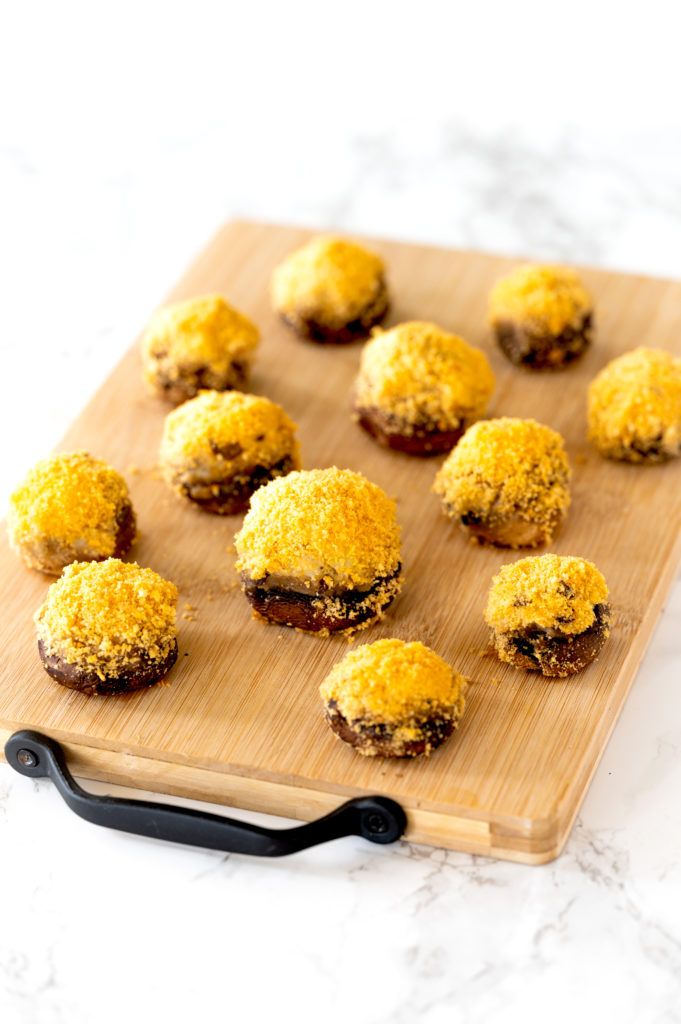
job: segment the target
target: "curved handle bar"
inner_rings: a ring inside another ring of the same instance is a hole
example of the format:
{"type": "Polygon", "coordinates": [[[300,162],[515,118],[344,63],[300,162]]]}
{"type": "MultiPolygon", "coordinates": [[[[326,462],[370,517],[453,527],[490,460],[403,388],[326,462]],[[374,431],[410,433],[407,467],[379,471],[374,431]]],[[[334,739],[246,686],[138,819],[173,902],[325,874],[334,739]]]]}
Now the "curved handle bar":
{"type": "Polygon", "coordinates": [[[374,843],[387,844],[398,840],[406,828],[406,816],[399,804],[389,798],[378,796],[351,799],[327,815],[312,822],[284,829],[271,829],[200,811],[165,804],[95,795],[87,792],[75,781],[67,767],[64,754],[59,744],[43,734],[30,730],[23,730],[13,734],[6,743],[5,756],[9,764],[21,774],[32,778],[49,777],[69,807],[79,816],[92,823],[132,833],[215,850],[269,857],[285,856],[347,835],[359,835],[374,843]]]}

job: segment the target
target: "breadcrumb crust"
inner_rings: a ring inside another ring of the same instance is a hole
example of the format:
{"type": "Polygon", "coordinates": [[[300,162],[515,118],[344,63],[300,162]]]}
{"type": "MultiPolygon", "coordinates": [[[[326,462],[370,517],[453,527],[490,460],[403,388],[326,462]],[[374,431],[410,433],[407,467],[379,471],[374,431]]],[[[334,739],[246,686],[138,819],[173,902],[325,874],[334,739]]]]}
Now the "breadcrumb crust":
{"type": "Polygon", "coordinates": [[[417,425],[425,424],[441,430],[446,430],[469,424],[483,414],[494,388],[494,376],[485,354],[457,336],[446,332],[433,323],[412,320],[386,331],[375,329],[371,339],[364,347],[355,389],[355,406],[366,409],[377,408],[400,420],[406,434],[417,425]]]}
{"type": "Polygon", "coordinates": [[[490,523],[500,522],[513,517],[532,523],[551,525],[564,516],[570,502],[569,487],[570,469],[561,434],[534,420],[505,417],[478,422],[468,430],[442,466],[436,477],[433,490],[442,497],[447,513],[458,519],[473,514],[490,523]]]}
{"type": "Polygon", "coordinates": [[[396,521],[396,505],[379,487],[357,472],[330,467],[326,469],[302,470],[277,479],[260,488],[251,498],[251,506],[235,539],[236,550],[239,556],[236,567],[255,581],[270,575],[299,580],[312,589],[322,583],[329,588],[356,589],[369,588],[380,575],[386,577],[396,572],[400,564],[400,529],[396,521]]]}
{"type": "Polygon", "coordinates": [[[11,547],[27,556],[31,565],[29,548],[47,541],[56,546],[67,549],[79,545],[79,558],[106,557],[114,552],[119,524],[118,517],[122,508],[130,499],[127,485],[122,477],[105,462],[84,451],[51,455],[37,463],[10,496],[7,525],[11,547]]]}
{"type": "Polygon", "coordinates": [[[385,268],[382,260],[375,254],[358,245],[333,235],[320,235],[288,256],[274,271],[271,283],[271,294],[274,307],[294,323],[300,320],[314,320],[331,328],[340,327],[356,319],[374,299],[383,283],[385,268]]]}
{"type": "Polygon", "coordinates": [[[466,680],[440,657],[420,642],[407,642],[393,638],[379,640],[352,650],[333,668],[320,687],[320,694],[325,702],[334,701],[342,715],[350,722],[359,720],[387,724],[405,731],[404,738],[416,739],[418,727],[425,720],[439,716],[460,718],[464,708],[466,680]]]}
{"type": "Polygon", "coordinates": [[[54,655],[69,663],[77,663],[95,670],[100,677],[116,675],[142,652],[152,660],[163,661],[173,648],[176,638],[177,588],[152,570],[114,559],[98,563],[75,563],[67,567],[58,581],[50,586],[44,603],[34,617],[39,639],[43,642],[47,654],[54,655]]]}
{"type": "Polygon", "coordinates": [[[608,587],[602,575],[593,563],[579,557],[544,554],[528,557],[502,567],[498,575],[494,577],[485,612],[485,621],[496,631],[503,633],[513,632],[531,627],[556,630],[563,634],[576,635],[588,629],[595,621],[594,606],[608,601],[608,587]]]}
{"type": "Polygon", "coordinates": [[[490,292],[488,318],[492,327],[509,320],[519,322],[529,326],[534,333],[557,335],[568,327],[579,328],[586,314],[592,311],[593,301],[576,272],[569,268],[555,265],[521,264],[497,282],[490,292]]]}
{"type": "Polygon", "coordinates": [[[604,456],[638,462],[651,458],[675,457],[681,452],[681,360],[664,351],[640,347],[610,362],[590,384],[588,394],[588,411],[589,439],[604,456]]]}

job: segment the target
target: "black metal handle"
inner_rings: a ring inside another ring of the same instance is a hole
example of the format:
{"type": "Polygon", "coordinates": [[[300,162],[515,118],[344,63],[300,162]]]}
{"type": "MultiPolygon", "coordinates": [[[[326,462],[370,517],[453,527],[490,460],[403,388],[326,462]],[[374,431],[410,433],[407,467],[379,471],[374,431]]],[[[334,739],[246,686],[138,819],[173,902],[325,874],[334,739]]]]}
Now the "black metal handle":
{"type": "Polygon", "coordinates": [[[270,857],[283,856],[348,835],[360,835],[374,843],[389,844],[400,838],[406,826],[406,816],[399,804],[389,798],[374,796],[349,800],[327,815],[312,822],[286,829],[270,829],[199,811],[164,804],[94,795],[83,790],[69,772],[61,746],[49,737],[29,729],[13,733],[5,745],[5,756],[9,764],[21,774],[32,778],[50,777],[68,806],[79,816],[92,823],[132,833],[215,850],[270,857]]]}

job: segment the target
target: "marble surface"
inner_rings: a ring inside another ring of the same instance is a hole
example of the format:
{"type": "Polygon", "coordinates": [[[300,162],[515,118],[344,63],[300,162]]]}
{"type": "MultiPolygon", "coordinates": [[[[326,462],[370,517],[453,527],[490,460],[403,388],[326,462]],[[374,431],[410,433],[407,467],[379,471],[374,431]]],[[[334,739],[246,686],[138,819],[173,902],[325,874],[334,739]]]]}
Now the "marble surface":
{"type": "MultiPolygon", "coordinates": [[[[2,500],[32,462],[49,450],[185,266],[223,219],[243,215],[456,246],[466,246],[678,277],[681,273],[681,156],[674,5],[646,4],[657,26],[654,46],[642,38],[639,19],[621,11],[614,26],[608,4],[570,5],[570,17],[552,21],[542,4],[485,5],[345,3],[342,10],[313,4],[118,4],[114,8],[68,3],[15,6],[2,33],[0,140],[0,245],[3,463],[2,500]]],[[[452,1024],[581,1019],[663,1024],[681,1021],[681,726],[680,649],[681,585],[678,581],[562,857],[545,867],[527,867],[410,845],[381,848],[349,839],[275,863],[161,844],[89,826],[70,815],[49,783],[32,783],[0,765],[0,1020],[5,1024],[81,1024],[147,1017],[168,1021],[227,1018],[452,1024]]]]}

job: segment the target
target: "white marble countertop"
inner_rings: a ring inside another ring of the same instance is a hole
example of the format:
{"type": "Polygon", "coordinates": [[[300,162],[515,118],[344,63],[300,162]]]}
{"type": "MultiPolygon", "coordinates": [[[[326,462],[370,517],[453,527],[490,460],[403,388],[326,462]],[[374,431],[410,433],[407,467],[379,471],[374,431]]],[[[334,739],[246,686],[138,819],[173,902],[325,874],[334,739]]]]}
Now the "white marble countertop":
{"type": "MultiPolygon", "coordinates": [[[[645,5],[657,28],[653,49],[641,35],[639,20],[602,4],[572,4],[566,16],[551,22],[547,5],[345,4],[340,9],[296,1],[283,5],[207,4],[17,5],[3,34],[0,86],[1,305],[3,500],[30,464],[49,450],[211,232],[229,216],[248,216],[679,277],[681,273],[681,147],[677,106],[677,27],[668,5],[645,5]]],[[[281,861],[266,862],[159,843],[89,826],[69,813],[49,783],[32,783],[0,765],[0,1020],[5,1024],[87,1024],[145,1017],[165,1021],[241,1018],[382,1024],[617,1020],[619,1024],[681,1021],[681,648],[681,585],[678,581],[562,857],[547,866],[527,867],[401,843],[384,849],[351,838],[281,861]]]]}

